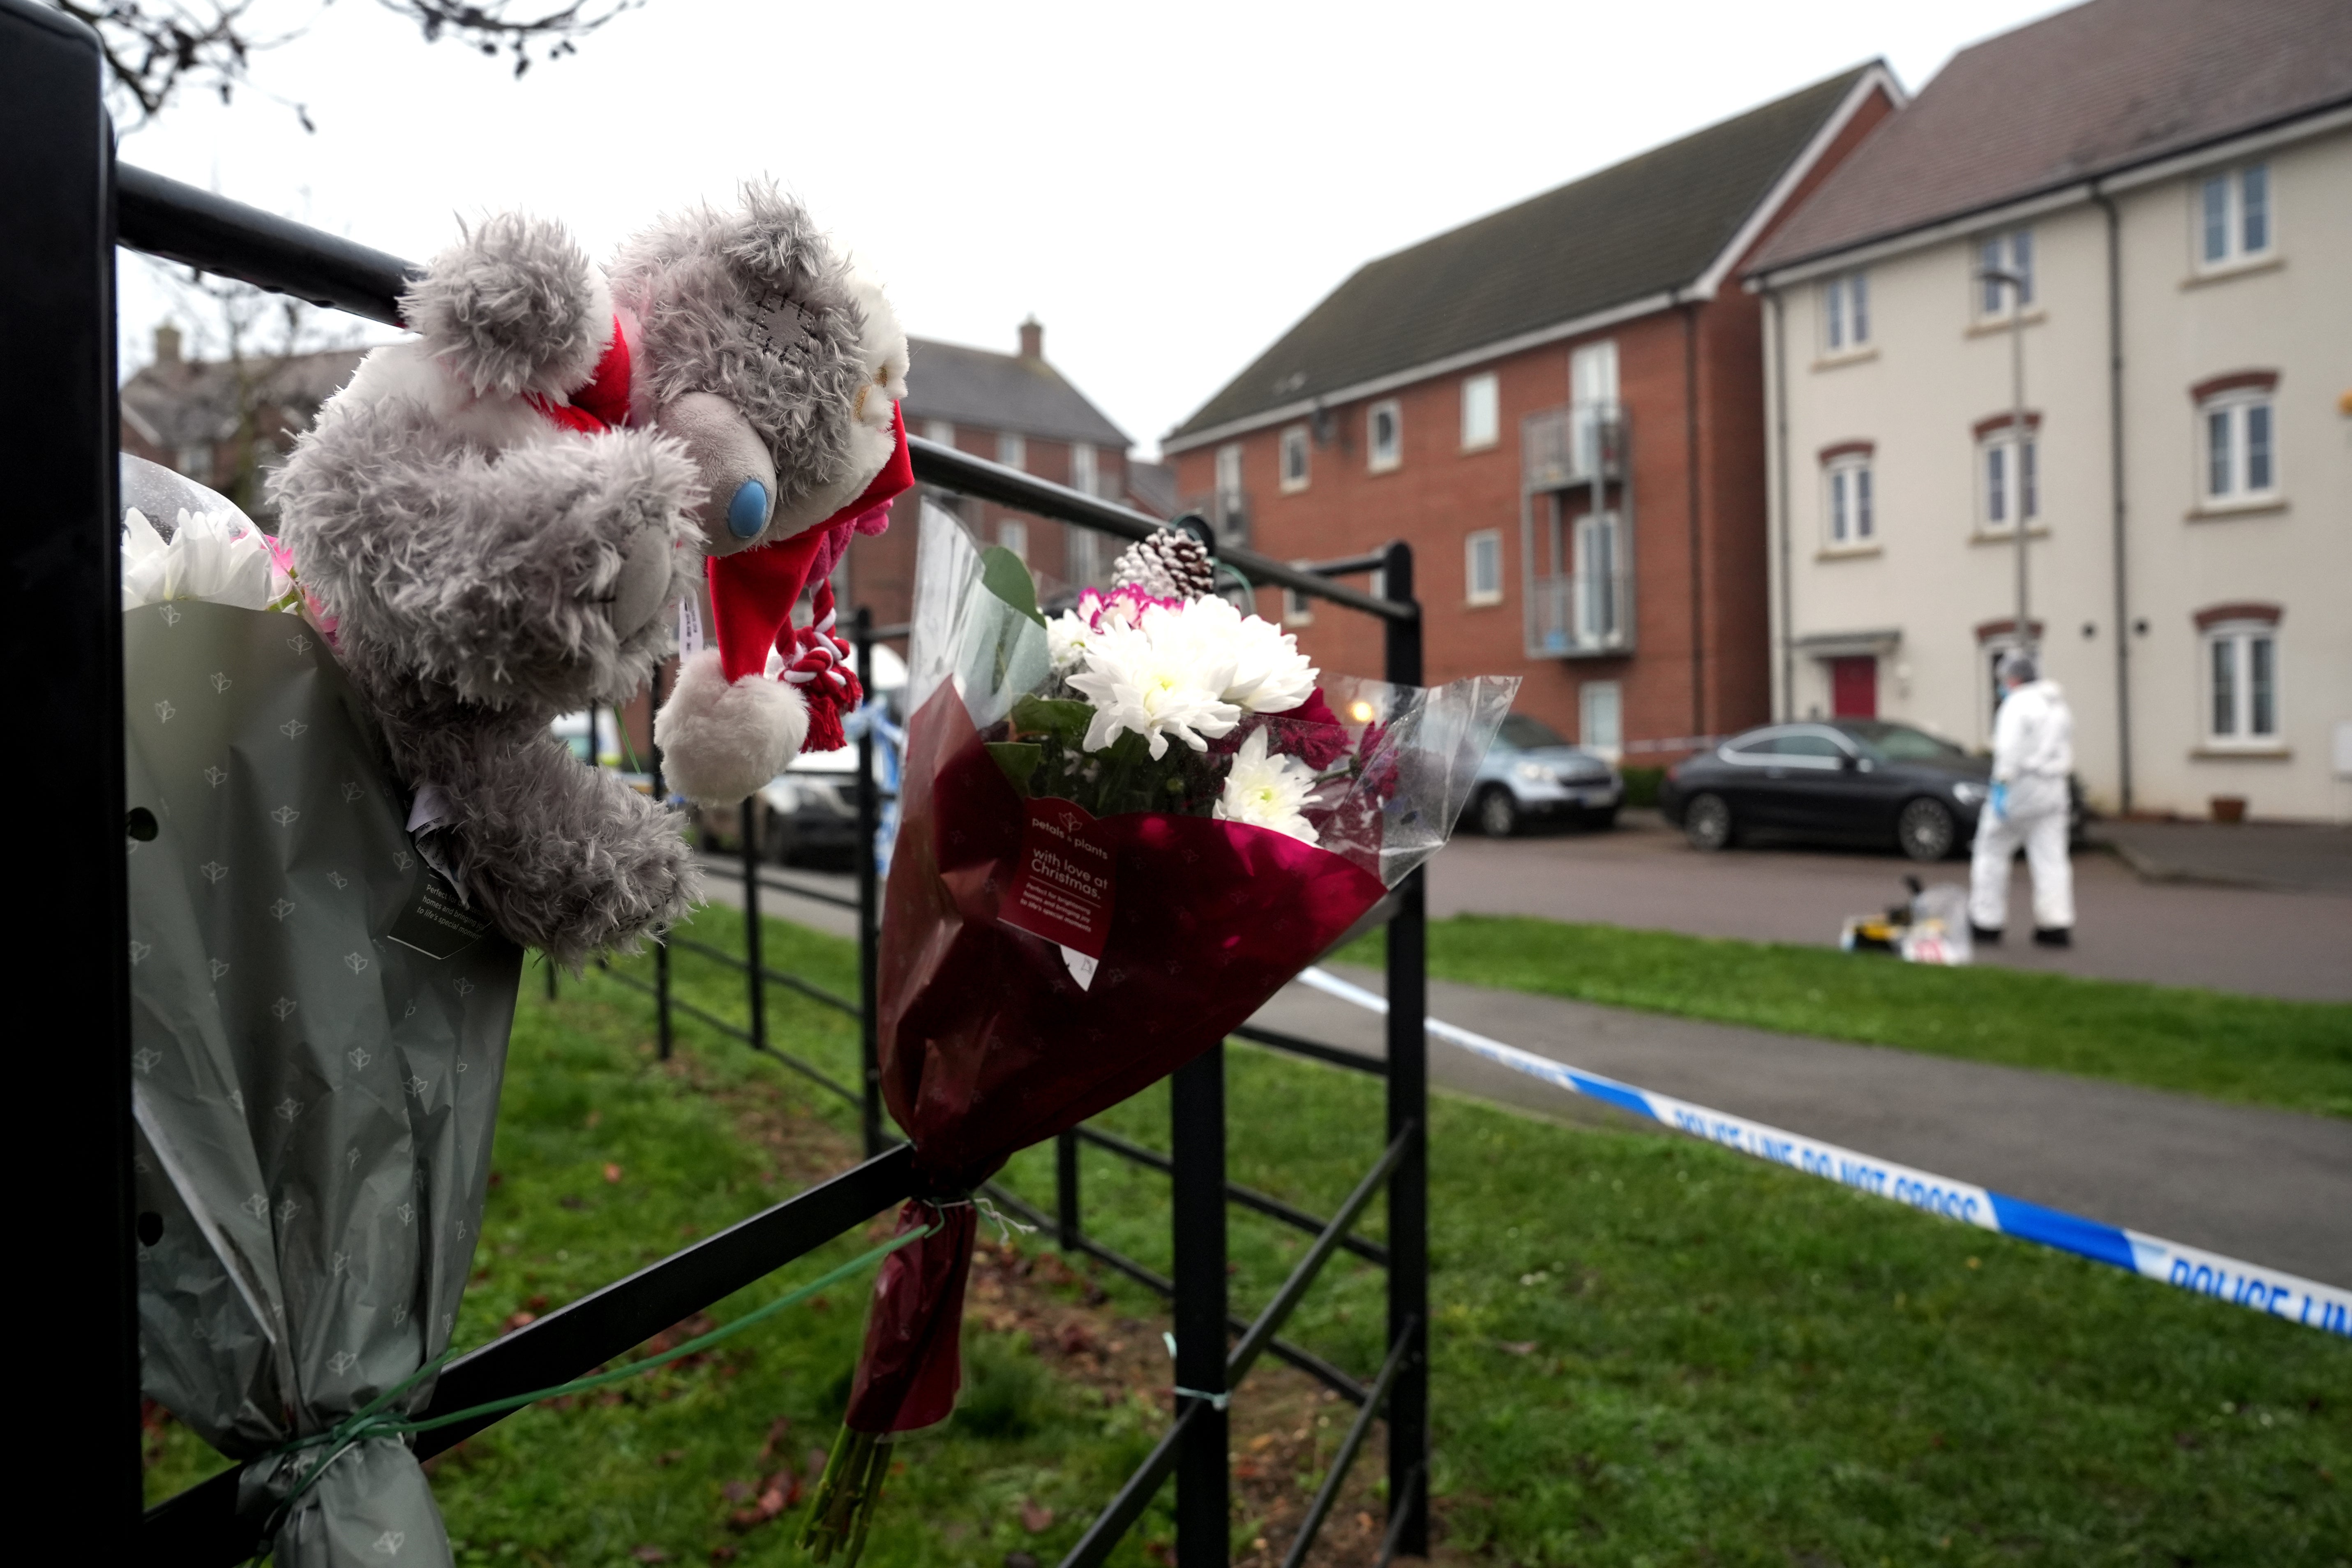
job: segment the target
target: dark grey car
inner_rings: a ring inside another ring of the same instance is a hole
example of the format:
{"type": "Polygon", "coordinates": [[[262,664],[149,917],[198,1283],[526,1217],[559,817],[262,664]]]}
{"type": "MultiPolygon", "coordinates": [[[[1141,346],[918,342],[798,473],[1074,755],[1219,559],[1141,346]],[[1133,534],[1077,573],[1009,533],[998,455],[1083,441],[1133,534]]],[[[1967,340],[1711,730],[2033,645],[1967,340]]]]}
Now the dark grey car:
{"type": "Polygon", "coordinates": [[[1515,713],[1506,719],[1475,780],[1470,815],[1479,831],[1490,837],[1509,837],[1532,821],[1570,821],[1596,827],[1612,826],[1624,793],[1621,776],[1604,758],[1570,743],[1540,721],[1515,713]]]}
{"type": "Polygon", "coordinates": [[[1701,849],[1719,849],[1751,833],[1892,845],[1917,861],[1939,860],[1970,840],[1989,787],[1990,760],[1911,725],[1872,720],[1841,720],[1767,726],[1735,737],[1713,751],[1690,757],[1670,769],[1659,793],[1662,811],[1701,849]]]}

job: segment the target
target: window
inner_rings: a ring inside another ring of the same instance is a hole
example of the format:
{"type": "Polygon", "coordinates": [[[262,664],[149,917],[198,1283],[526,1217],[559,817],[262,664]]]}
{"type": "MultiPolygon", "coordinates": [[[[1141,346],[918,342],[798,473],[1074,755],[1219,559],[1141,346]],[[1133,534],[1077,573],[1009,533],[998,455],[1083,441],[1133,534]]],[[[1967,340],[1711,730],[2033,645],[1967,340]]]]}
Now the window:
{"type": "Polygon", "coordinates": [[[1580,686],[1580,745],[1612,762],[1622,754],[1622,689],[1619,681],[1586,681],[1580,686]]]}
{"type": "Polygon", "coordinates": [[[1831,448],[1823,454],[1823,475],[1826,544],[1831,550],[1861,548],[1876,543],[1872,447],[1858,444],[1850,447],[1831,448]]]}
{"type": "Polygon", "coordinates": [[[1619,577],[1622,568],[1619,517],[1612,511],[1578,517],[1574,521],[1571,545],[1574,574],[1573,612],[1575,646],[1591,648],[1613,646],[1622,640],[1623,616],[1619,577]]]}
{"type": "Polygon", "coordinates": [[[997,527],[997,542],[1002,547],[1025,562],[1028,556],[1028,531],[1026,521],[1017,519],[1006,518],[999,521],[997,527]]]}
{"type": "Polygon", "coordinates": [[[1599,469],[1603,451],[1603,425],[1614,419],[1619,396],[1618,355],[1613,339],[1579,346],[1570,356],[1571,418],[1574,431],[1576,474],[1589,477],[1599,469]]]}
{"type": "Polygon", "coordinates": [[[1387,400],[1371,405],[1368,412],[1369,468],[1375,473],[1392,470],[1402,463],[1401,408],[1395,400],[1387,400]]]}
{"type": "Polygon", "coordinates": [[[2006,274],[2017,279],[2015,304],[2020,310],[2030,309],[2035,302],[2033,230],[2028,228],[1984,237],[1979,242],[1975,282],[1978,315],[1987,318],[2007,315],[2012,304],[2010,285],[1993,274],[2006,274]]]}
{"type": "Polygon", "coordinates": [[[1238,443],[1229,443],[1218,447],[1215,457],[1215,489],[1218,507],[1221,512],[1228,510],[1238,512],[1243,509],[1243,446],[1238,443]]]}
{"type": "Polygon", "coordinates": [[[2208,176],[2197,184],[2196,209],[2199,264],[2207,268],[2267,256],[2273,247],[2273,216],[2267,165],[2257,163],[2208,176]]]}
{"type": "Polygon", "coordinates": [[[1857,271],[1832,278],[1822,286],[1823,353],[1832,355],[1860,350],[1871,342],[1871,323],[1867,272],[1857,271]]]}
{"type": "Polygon", "coordinates": [[[1499,388],[1497,376],[1491,372],[1465,377],[1461,384],[1461,447],[1466,451],[1495,446],[1499,437],[1499,388]]]}
{"type": "Polygon", "coordinates": [[[2279,734],[2278,658],[2275,624],[2238,621],[2217,624],[2205,630],[2206,695],[2206,735],[2211,743],[2221,746],[2275,747],[2279,734]]]}
{"type": "Polygon", "coordinates": [[[2202,494],[2208,502],[2258,501],[2277,493],[2279,483],[2275,433],[2274,383],[2264,377],[2248,376],[2245,384],[2208,391],[2199,403],[2202,494]]]}
{"type": "MultiPolygon", "coordinates": [[[[1282,622],[1286,626],[1301,626],[1312,623],[1314,600],[1310,597],[1286,586],[1283,591],[1282,622]]],[[[1292,562],[1293,566],[1305,566],[1308,563],[1302,561],[1292,562]]]]}
{"type": "Polygon", "coordinates": [[[214,475],[213,450],[209,445],[198,443],[181,447],[176,453],[173,465],[181,474],[202,484],[209,484],[214,475]]]}
{"type": "Polygon", "coordinates": [[[2021,516],[2030,523],[2039,520],[2038,423],[2030,416],[2021,447],[2007,416],[1979,425],[1979,525],[1985,532],[2006,532],[2021,516]]]}
{"type": "Polygon", "coordinates": [[[1073,443],[1070,448],[1070,488],[1090,496],[1100,494],[1096,448],[1090,443],[1073,443]]]}
{"type": "Polygon", "coordinates": [[[1287,427],[1281,433],[1279,447],[1279,467],[1280,489],[1286,494],[1306,489],[1308,484],[1310,444],[1308,428],[1302,425],[1287,427]]]}
{"type": "Polygon", "coordinates": [[[1467,603],[1473,605],[1498,605],[1503,599],[1503,554],[1500,531],[1489,529],[1470,532],[1465,539],[1465,576],[1467,603]]]}
{"type": "Polygon", "coordinates": [[[952,423],[942,419],[925,420],[921,432],[925,438],[940,445],[953,447],[956,441],[956,429],[952,423]]]}
{"type": "Polygon", "coordinates": [[[1067,579],[1074,587],[1096,586],[1100,569],[1099,537],[1093,530],[1076,525],[1066,525],[1065,561],[1067,579]]]}
{"type": "Polygon", "coordinates": [[[1018,469],[1025,469],[1026,462],[1025,439],[1018,434],[1000,433],[996,438],[996,461],[1002,465],[1018,469]]]}

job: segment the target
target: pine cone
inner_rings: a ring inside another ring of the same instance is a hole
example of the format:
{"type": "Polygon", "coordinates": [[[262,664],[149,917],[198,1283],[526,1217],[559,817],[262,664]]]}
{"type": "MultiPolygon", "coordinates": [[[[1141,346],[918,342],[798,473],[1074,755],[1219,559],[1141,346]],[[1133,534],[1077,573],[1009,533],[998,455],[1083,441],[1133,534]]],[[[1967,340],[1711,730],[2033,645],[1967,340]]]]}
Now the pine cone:
{"type": "Polygon", "coordinates": [[[1114,588],[1134,586],[1156,597],[1187,600],[1209,595],[1214,589],[1214,565],[1207,549],[1188,531],[1165,526],[1124,552],[1114,564],[1112,581],[1114,588]]]}

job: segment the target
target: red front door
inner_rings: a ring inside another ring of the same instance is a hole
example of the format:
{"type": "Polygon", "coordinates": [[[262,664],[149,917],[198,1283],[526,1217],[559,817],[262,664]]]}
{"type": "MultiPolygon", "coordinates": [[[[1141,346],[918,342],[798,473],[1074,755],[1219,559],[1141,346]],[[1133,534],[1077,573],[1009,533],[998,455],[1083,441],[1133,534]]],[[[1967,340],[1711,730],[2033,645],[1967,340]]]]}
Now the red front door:
{"type": "Polygon", "coordinates": [[[1876,718],[1877,659],[1873,656],[1838,658],[1831,660],[1832,710],[1834,717],[1866,719],[1876,718]]]}

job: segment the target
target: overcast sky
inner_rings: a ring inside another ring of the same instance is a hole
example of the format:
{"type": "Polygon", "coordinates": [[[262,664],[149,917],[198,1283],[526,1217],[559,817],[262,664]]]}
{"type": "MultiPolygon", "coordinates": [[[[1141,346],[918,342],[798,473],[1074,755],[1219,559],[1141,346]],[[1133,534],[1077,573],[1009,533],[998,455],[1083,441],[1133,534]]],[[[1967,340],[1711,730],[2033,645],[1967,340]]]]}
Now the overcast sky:
{"type": "MultiPolygon", "coordinates": [[[[767,0],[653,0],[518,82],[505,64],[419,40],[413,27],[374,5],[346,0],[256,65],[260,86],[310,106],[315,135],[264,96],[185,100],[121,140],[122,159],[419,259],[447,241],[458,217],[514,205],[564,218],[599,257],[651,214],[767,174],[797,193],[863,265],[887,281],[911,333],[1011,351],[1024,314],[1045,323],[1047,355],[1150,454],[1169,430],[1361,262],[1879,56],[1914,92],[1959,47],[2055,8],[2045,0],[1783,0],[1776,5],[1282,4],[795,5],[767,0]]],[[[121,277],[125,373],[150,358],[150,330],[172,302],[145,263],[126,259],[121,277]]]]}

